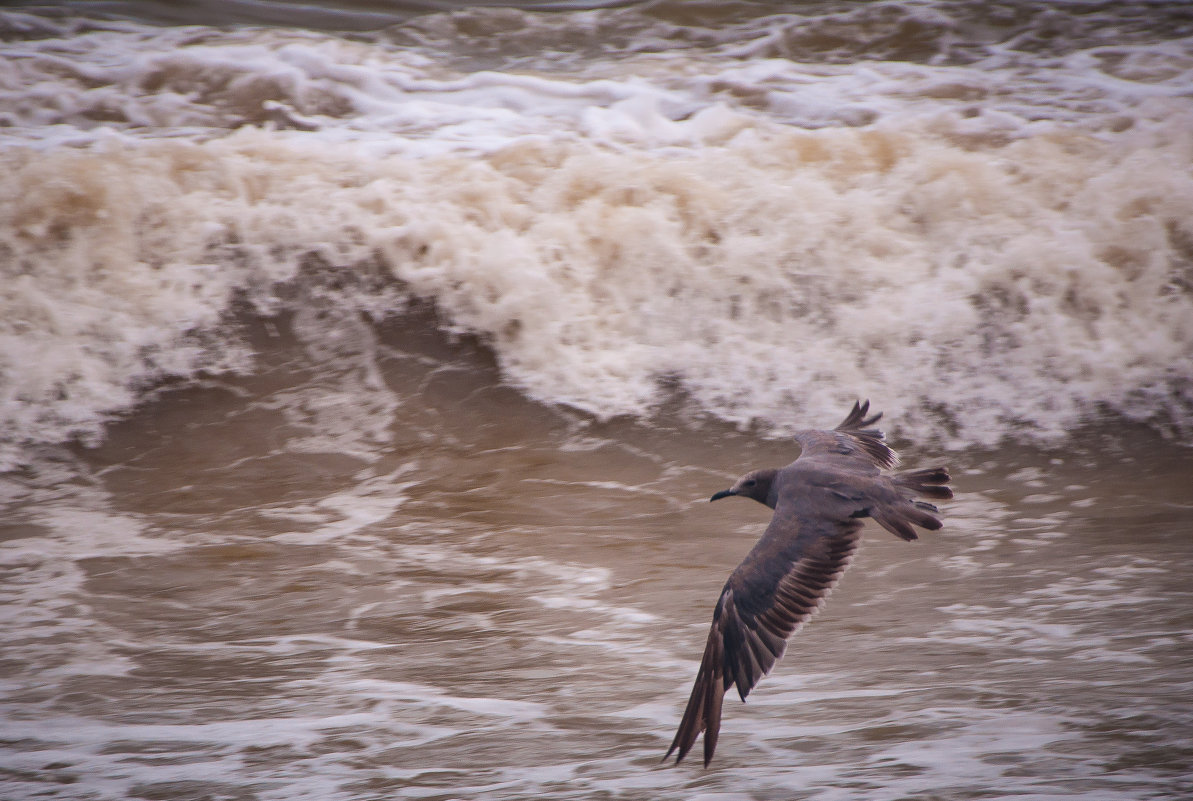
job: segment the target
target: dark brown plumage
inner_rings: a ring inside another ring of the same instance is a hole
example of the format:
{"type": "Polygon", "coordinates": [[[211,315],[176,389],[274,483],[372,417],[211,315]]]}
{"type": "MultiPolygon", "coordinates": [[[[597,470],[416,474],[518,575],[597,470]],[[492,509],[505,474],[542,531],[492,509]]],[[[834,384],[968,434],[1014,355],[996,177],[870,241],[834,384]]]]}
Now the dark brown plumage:
{"type": "Polygon", "coordinates": [[[789,637],[817,611],[852,560],[861,538],[862,518],[870,517],[903,540],[915,540],[914,526],[932,530],[942,527],[934,505],[914,498],[951,499],[948,471],[943,467],[900,473],[883,472],[897,465],[898,457],[884,442],[882,432],[870,427],[882,417],[881,412],[868,417],[869,401],[856,403],[846,419],[832,431],[808,430],[794,435],[802,450],[800,456],[785,468],[756,470],[742,477],[731,489],[716,493],[710,500],[736,495],[751,498],[775,510],[761,539],[729,577],[718,599],[699,672],[676,735],[664,759],[678,750],[676,763],[683,759],[703,731],[705,767],[710,763],[716,747],[724,694],[735,685],[742,700],[783,654],[789,637]]]}

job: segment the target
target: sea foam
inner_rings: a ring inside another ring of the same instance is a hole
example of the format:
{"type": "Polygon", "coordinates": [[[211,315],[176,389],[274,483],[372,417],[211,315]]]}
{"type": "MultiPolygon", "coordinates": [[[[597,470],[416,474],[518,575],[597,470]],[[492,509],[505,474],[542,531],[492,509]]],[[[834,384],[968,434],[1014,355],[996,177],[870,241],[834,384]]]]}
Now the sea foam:
{"type": "Polygon", "coordinates": [[[0,247],[5,275],[0,312],[0,463],[11,468],[30,444],[102,437],[103,424],[165,378],[252,370],[252,355],[229,321],[239,302],[271,315],[311,299],[293,288],[336,276],[337,303],[378,317],[402,313],[404,296],[430,300],[452,330],[476,333],[494,350],[506,379],[540,401],[574,406],[598,416],[648,415],[675,385],[708,414],[784,429],[831,417],[853,396],[872,396],[910,434],[952,445],[1059,436],[1101,408],[1188,433],[1193,420],[1188,353],[1193,352],[1193,105],[1176,90],[1182,76],[1133,50],[1094,75],[1076,55],[1043,58],[1050,77],[1025,82],[1019,62],[988,69],[888,62],[813,66],[780,59],[717,61],[705,53],[637,54],[560,74],[486,68],[469,73],[431,58],[429,50],[295,31],[112,26],[107,29],[7,44],[0,206],[0,247]]]}

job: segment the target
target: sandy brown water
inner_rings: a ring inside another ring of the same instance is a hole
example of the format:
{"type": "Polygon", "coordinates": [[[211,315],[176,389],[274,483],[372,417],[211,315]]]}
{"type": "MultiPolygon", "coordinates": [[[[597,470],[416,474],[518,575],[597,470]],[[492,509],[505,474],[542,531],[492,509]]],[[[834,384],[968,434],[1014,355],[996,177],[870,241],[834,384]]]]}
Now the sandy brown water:
{"type": "Polygon", "coordinates": [[[1193,170],[1193,18],[1189,4],[940,0],[596,3],[316,2],[34,2],[0,9],[0,800],[321,801],[390,799],[933,800],[1132,801],[1193,798],[1193,170]],[[730,698],[713,767],[660,765],[686,702],[718,589],[767,524],[767,510],[741,499],[707,503],[746,469],[786,464],[797,450],[780,432],[837,424],[856,396],[871,398],[907,467],[948,464],[958,489],[941,530],[908,545],[873,527],[842,585],[744,705],[730,698]]]}
{"type": "Polygon", "coordinates": [[[1192,790],[1193,593],[1186,579],[1193,552],[1189,451],[1146,432],[1093,426],[1063,449],[941,453],[899,442],[907,465],[948,462],[958,490],[942,531],[907,545],[875,529],[832,600],[745,705],[730,701],[714,767],[658,765],[678,721],[719,586],[765,525],[767,509],[744,502],[706,503],[744,469],[793,459],[792,445],[686,414],[681,399],[651,422],[600,421],[534,404],[501,384],[490,353],[470,341],[451,341],[417,316],[383,326],[285,318],[249,326],[263,361],[258,376],[163,392],[92,449],[47,451],[41,465],[3,477],[3,796],[14,798],[951,798],[1180,798],[1192,790]],[[291,333],[323,330],[318,350],[291,333]]]}

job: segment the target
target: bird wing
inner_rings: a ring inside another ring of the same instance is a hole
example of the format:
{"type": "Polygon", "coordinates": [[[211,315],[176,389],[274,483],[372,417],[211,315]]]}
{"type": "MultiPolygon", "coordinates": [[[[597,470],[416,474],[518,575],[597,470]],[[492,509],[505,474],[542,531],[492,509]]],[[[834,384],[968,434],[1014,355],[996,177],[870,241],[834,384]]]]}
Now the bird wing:
{"type": "Polygon", "coordinates": [[[844,421],[832,430],[805,430],[796,433],[794,437],[801,447],[800,459],[818,458],[832,462],[839,466],[855,468],[864,473],[875,473],[882,468],[891,468],[898,464],[898,456],[884,441],[884,433],[878,429],[868,428],[881,419],[883,413],[879,412],[867,417],[870,405],[868,401],[856,402],[844,421]]]}
{"type": "Polygon", "coordinates": [[[735,684],[742,700],[783,654],[789,637],[819,609],[856,553],[860,539],[861,521],[846,517],[840,520],[800,515],[793,504],[780,504],[764,535],[728,579],[718,601],[696,681],[676,735],[664,759],[678,749],[677,762],[684,758],[701,732],[705,732],[704,763],[707,767],[717,746],[723,695],[735,684]]]}

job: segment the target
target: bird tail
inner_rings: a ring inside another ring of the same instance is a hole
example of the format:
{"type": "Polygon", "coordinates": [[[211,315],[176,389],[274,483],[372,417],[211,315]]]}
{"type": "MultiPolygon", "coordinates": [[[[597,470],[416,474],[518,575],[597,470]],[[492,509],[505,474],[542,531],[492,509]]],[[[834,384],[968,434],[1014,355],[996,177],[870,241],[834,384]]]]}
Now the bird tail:
{"type": "MultiPolygon", "coordinates": [[[[938,510],[933,504],[900,495],[884,503],[876,505],[870,513],[875,521],[892,533],[906,541],[918,539],[913,525],[928,530],[939,530],[942,526],[941,520],[934,515],[938,510]]],[[[945,467],[937,467],[895,474],[891,478],[892,483],[899,489],[918,495],[935,499],[947,499],[954,496],[948,484],[950,477],[945,467]]]]}
{"type": "Polygon", "coordinates": [[[899,473],[891,476],[892,481],[896,486],[909,491],[915,495],[936,499],[949,499],[953,497],[953,492],[948,485],[951,479],[945,467],[937,467],[899,473]]]}

